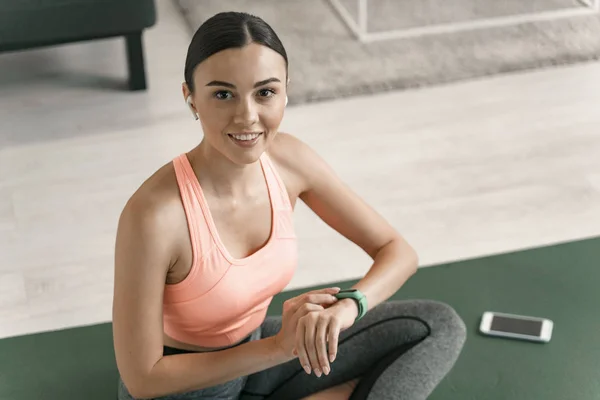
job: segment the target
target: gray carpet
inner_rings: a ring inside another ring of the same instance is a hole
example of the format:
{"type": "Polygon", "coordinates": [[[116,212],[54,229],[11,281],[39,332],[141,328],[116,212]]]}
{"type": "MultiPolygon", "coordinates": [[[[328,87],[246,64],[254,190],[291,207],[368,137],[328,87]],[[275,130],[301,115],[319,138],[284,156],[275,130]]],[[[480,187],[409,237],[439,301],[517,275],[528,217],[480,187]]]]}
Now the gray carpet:
{"type": "MultiPolygon", "coordinates": [[[[290,104],[300,103],[430,85],[536,68],[541,68],[600,59],[600,16],[590,15],[521,25],[407,39],[389,40],[365,44],[358,42],[350,33],[326,0],[176,0],[190,28],[190,36],[204,20],[221,11],[246,11],[264,18],[276,31],[286,47],[290,60],[290,104]]],[[[576,0],[369,0],[369,31],[375,32],[392,28],[405,28],[445,22],[471,20],[483,17],[511,15],[534,11],[578,7],[576,0]]],[[[342,0],[351,13],[356,13],[356,0],[342,0]]]]}

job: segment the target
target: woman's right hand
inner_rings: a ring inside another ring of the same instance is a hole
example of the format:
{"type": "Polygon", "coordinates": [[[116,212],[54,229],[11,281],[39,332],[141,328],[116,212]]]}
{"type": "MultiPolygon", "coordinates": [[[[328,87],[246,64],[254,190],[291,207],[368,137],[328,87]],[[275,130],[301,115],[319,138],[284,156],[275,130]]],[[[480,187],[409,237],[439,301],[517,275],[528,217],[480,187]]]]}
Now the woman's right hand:
{"type": "Polygon", "coordinates": [[[308,292],[287,300],[283,303],[282,324],[281,329],[275,336],[275,342],[287,357],[297,356],[296,349],[296,335],[298,320],[302,317],[312,312],[318,312],[339,301],[334,295],[340,291],[340,288],[332,287],[308,292]]]}

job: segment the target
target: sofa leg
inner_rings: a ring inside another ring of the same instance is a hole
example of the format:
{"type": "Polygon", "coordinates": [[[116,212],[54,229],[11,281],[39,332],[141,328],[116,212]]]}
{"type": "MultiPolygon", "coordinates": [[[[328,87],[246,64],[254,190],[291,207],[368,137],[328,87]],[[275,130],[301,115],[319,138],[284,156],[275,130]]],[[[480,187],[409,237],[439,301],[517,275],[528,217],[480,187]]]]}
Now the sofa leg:
{"type": "Polygon", "coordinates": [[[126,43],[129,80],[129,86],[130,90],[144,90],[147,88],[146,77],[142,39],[142,31],[141,31],[125,35],[126,43]]]}

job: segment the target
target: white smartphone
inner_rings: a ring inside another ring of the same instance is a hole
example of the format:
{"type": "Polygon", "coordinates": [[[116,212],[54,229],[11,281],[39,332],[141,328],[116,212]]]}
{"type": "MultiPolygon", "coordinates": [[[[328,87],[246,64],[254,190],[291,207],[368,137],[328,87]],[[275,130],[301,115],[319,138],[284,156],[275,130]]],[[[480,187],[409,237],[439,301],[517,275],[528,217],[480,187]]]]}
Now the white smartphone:
{"type": "Polygon", "coordinates": [[[487,335],[534,341],[547,343],[551,339],[553,328],[553,321],[543,318],[493,312],[484,312],[481,322],[480,330],[483,334],[487,335]]]}

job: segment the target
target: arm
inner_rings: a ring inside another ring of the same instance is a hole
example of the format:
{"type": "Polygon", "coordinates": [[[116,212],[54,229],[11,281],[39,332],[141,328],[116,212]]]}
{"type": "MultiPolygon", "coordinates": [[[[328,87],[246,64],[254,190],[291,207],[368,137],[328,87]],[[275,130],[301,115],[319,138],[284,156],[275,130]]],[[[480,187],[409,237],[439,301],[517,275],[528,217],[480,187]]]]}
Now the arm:
{"type": "Polygon", "coordinates": [[[166,207],[153,206],[139,200],[131,200],[125,208],[119,221],[115,252],[115,278],[113,306],[113,330],[115,351],[118,368],[124,383],[132,395],[137,398],[150,398],[205,388],[260,371],[290,360],[275,344],[273,338],[254,341],[229,349],[216,352],[185,354],[162,357],[163,339],[162,310],[163,291],[168,270],[174,264],[176,243],[170,231],[172,217],[166,207]]]}
{"type": "MultiPolygon", "coordinates": [[[[367,297],[369,310],[388,299],[417,271],[418,259],[416,252],[396,230],[380,215],[347,187],[326,163],[307,145],[290,135],[281,134],[277,161],[295,177],[294,184],[301,200],[319,216],[328,225],[361,248],[373,259],[373,263],[367,274],[353,287],[359,289],[367,297]]],[[[352,299],[339,301],[340,306],[345,304],[354,309],[357,308],[352,299]]]]}

